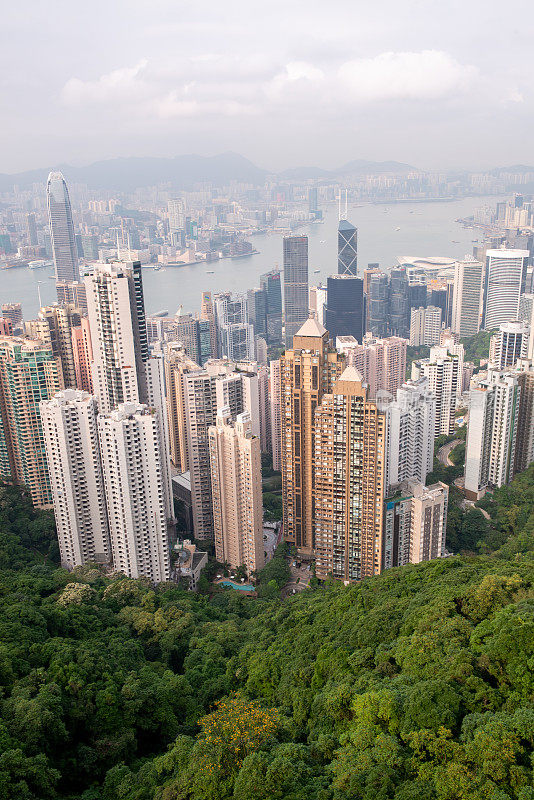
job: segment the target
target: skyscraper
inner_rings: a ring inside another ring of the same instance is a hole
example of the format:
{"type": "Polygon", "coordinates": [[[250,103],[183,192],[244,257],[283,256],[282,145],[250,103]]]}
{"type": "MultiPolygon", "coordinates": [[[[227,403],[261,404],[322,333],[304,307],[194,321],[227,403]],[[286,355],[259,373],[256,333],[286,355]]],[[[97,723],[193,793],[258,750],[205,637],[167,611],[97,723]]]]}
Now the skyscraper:
{"type": "Polygon", "coordinates": [[[418,381],[421,377],[427,377],[429,390],[436,396],[435,436],[443,434],[448,436],[454,432],[456,402],[457,398],[461,393],[463,369],[463,345],[456,345],[462,351],[458,353],[451,353],[448,347],[431,347],[430,358],[412,362],[412,380],[418,381]]]}
{"type": "Polygon", "coordinates": [[[166,405],[167,409],[171,460],[180,473],[186,472],[188,467],[186,408],[183,375],[193,372],[200,371],[200,367],[190,358],[181,342],[168,342],[164,347],[165,380],[166,388],[166,405]]]}
{"type": "Polygon", "coordinates": [[[362,344],[358,343],[354,337],[337,337],[336,344],[338,351],[346,356],[347,364],[355,367],[368,385],[368,399],[375,399],[379,392],[389,392],[393,397],[405,381],[406,366],[407,340],[399,337],[375,338],[372,334],[368,333],[364,336],[362,344]]]}
{"type": "Polygon", "coordinates": [[[470,256],[466,256],[463,260],[455,262],[454,287],[454,294],[451,326],[453,331],[463,337],[474,335],[480,330],[483,307],[483,288],[484,264],[470,256]]]}
{"type": "Polygon", "coordinates": [[[514,473],[516,440],[518,427],[520,386],[515,374],[489,370],[486,378],[480,380],[471,387],[470,394],[468,427],[466,443],[465,476],[465,493],[468,499],[476,500],[483,496],[487,487],[497,488],[510,482],[514,473]]]}
{"type": "Polygon", "coordinates": [[[439,342],[442,320],[442,312],[441,308],[431,305],[427,307],[415,308],[411,308],[410,335],[410,346],[418,347],[422,345],[432,346],[439,342]]]}
{"type": "Polygon", "coordinates": [[[247,297],[249,322],[253,325],[255,337],[261,337],[266,338],[267,334],[267,300],[266,291],[262,288],[254,288],[247,291],[247,297]]]}
{"type": "Polygon", "coordinates": [[[521,293],[525,292],[526,275],[529,256],[529,250],[501,249],[488,249],[486,253],[486,266],[484,286],[484,314],[482,327],[488,330],[496,327],[501,324],[518,318],[521,293]]]}
{"type": "Polygon", "coordinates": [[[233,425],[231,410],[227,407],[217,410],[216,425],[209,428],[209,442],[216,561],[229,564],[233,569],[243,565],[249,575],[262,567],[264,563],[262,489],[261,482],[261,460],[259,439],[253,434],[250,414],[246,412],[238,414],[233,425]]]}
{"type": "Polygon", "coordinates": [[[280,271],[275,269],[260,276],[260,284],[266,294],[267,335],[267,342],[271,345],[280,345],[282,342],[282,323],[283,319],[282,306],[281,276],[280,271]]]}
{"type": "Polygon", "coordinates": [[[398,488],[394,497],[386,499],[384,506],[384,530],[383,565],[384,569],[425,561],[444,556],[449,487],[441,482],[427,486],[415,480],[409,480],[402,483],[398,488]]]}
{"type": "Polygon", "coordinates": [[[96,264],[94,272],[85,278],[93,355],[93,384],[101,412],[108,412],[122,402],[148,403],[146,365],[149,357],[140,262],[114,262],[110,264],[96,264]]]}
{"type": "Polygon", "coordinates": [[[389,329],[389,280],[387,274],[378,272],[371,275],[369,280],[368,305],[369,329],[376,337],[381,338],[386,337],[389,329]]]}
{"type": "Polygon", "coordinates": [[[38,332],[38,338],[51,346],[54,357],[60,360],[65,388],[73,388],[77,387],[73,345],[73,331],[81,325],[81,319],[79,311],[71,306],[64,306],[54,305],[41,308],[38,315],[36,327],[38,332]]]}
{"type": "Polygon", "coordinates": [[[285,340],[286,347],[291,347],[294,336],[306,320],[308,316],[308,238],[304,236],[288,236],[283,239],[284,291],[284,306],[285,340]]]}
{"type": "Polygon", "coordinates": [[[137,403],[123,403],[109,413],[100,414],[98,418],[98,429],[112,553],[114,569],[132,578],[147,577],[156,584],[170,578],[170,556],[167,532],[168,512],[166,497],[162,488],[166,471],[165,460],[167,456],[161,449],[161,437],[158,415],[145,405],[137,403]]]}
{"type": "Polygon", "coordinates": [[[358,580],[380,573],[382,563],[382,509],[384,496],[385,440],[384,416],[375,403],[367,400],[362,377],[354,367],[347,366],[335,384],[332,393],[324,395],[315,412],[314,495],[314,540],[317,576],[324,579],[330,575],[338,579],[348,581],[358,580]]]}
{"type": "Polygon", "coordinates": [[[287,349],[281,358],[281,423],[284,538],[304,553],[312,555],[314,546],[313,528],[315,501],[315,482],[314,413],[324,394],[332,391],[333,384],[341,372],[342,358],[335,352],[330,352],[328,331],[315,320],[309,318],[294,336],[292,349],[287,349]]]}
{"type": "Polygon", "coordinates": [[[215,296],[214,301],[215,315],[219,337],[219,350],[222,356],[234,361],[247,360],[254,360],[254,330],[252,325],[249,321],[247,297],[234,297],[229,293],[222,293],[215,296]]]}
{"type": "Polygon", "coordinates": [[[406,338],[409,338],[409,284],[405,268],[401,267],[400,268],[392,269],[390,273],[389,310],[389,329],[392,334],[406,338]]]}
{"type": "Polygon", "coordinates": [[[269,394],[271,418],[271,438],[273,469],[278,471],[282,471],[282,454],[281,431],[281,365],[280,360],[272,360],[270,363],[270,371],[269,394]]]}
{"type": "Polygon", "coordinates": [[[41,402],[40,409],[62,566],[70,569],[92,561],[107,562],[111,560],[111,551],[97,427],[97,406],[95,398],[83,391],[68,389],[56,394],[52,399],[41,402]]]}
{"type": "Polygon", "coordinates": [[[85,316],[81,321],[80,326],[72,328],[72,346],[75,374],[76,387],[93,395],[93,388],[91,367],[92,361],[92,350],[89,321],[85,316]]]}
{"type": "Polygon", "coordinates": [[[40,507],[49,507],[52,503],[52,497],[46,459],[39,401],[49,399],[62,388],[62,373],[59,360],[55,358],[49,345],[39,341],[10,336],[0,338],[0,479],[29,488],[33,504],[40,507]]]}
{"type": "Polygon", "coordinates": [[[387,495],[391,494],[394,487],[406,480],[414,479],[424,484],[428,473],[433,469],[433,462],[435,431],[436,397],[428,388],[428,379],[424,376],[417,381],[408,381],[398,389],[396,399],[386,406],[387,447],[385,487],[387,495]]]}
{"type": "Polygon", "coordinates": [[[346,273],[329,277],[327,281],[327,304],[324,310],[324,316],[325,326],[334,340],[339,336],[353,336],[361,343],[365,332],[366,306],[363,290],[363,280],[346,273]]]}
{"type": "Polygon", "coordinates": [[[346,219],[340,219],[338,229],[338,274],[342,275],[357,276],[357,228],[346,219]]]}
{"type": "Polygon", "coordinates": [[[490,349],[490,363],[492,368],[498,370],[505,370],[508,368],[514,368],[518,359],[527,359],[530,334],[530,328],[529,324],[515,320],[500,325],[497,333],[492,338],[490,349]]]}
{"type": "Polygon", "coordinates": [[[200,320],[209,323],[210,351],[210,358],[218,358],[218,341],[217,328],[211,292],[205,291],[202,294],[201,299],[200,320]]]}
{"type": "Polygon", "coordinates": [[[61,172],[51,172],[48,177],[47,186],[47,202],[50,232],[56,277],[56,281],[79,281],[80,277],[77,251],[75,239],[70,200],[66,182],[61,172]]]}

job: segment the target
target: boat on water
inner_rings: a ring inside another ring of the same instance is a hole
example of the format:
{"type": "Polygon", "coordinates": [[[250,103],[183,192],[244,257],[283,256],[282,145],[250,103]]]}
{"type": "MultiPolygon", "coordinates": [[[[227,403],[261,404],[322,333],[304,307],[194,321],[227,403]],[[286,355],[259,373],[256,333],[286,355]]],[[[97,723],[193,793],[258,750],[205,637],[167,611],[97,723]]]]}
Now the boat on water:
{"type": "Polygon", "coordinates": [[[39,260],[35,260],[28,263],[29,269],[38,269],[53,266],[53,260],[45,260],[41,259],[39,260]]]}
{"type": "Polygon", "coordinates": [[[319,273],[320,271],[320,269],[316,269],[315,268],[314,273],[319,273]]]}
{"type": "Polygon", "coordinates": [[[320,240],[321,245],[322,244],[325,244],[326,242],[326,240],[320,240]]]}
{"type": "Polygon", "coordinates": [[[167,309],[163,309],[153,313],[149,316],[156,317],[164,317],[168,316],[169,312],[167,309]]]}
{"type": "Polygon", "coordinates": [[[396,231],[400,231],[401,229],[402,228],[398,227],[394,230],[396,231]]]}
{"type": "Polygon", "coordinates": [[[207,273],[205,274],[214,274],[214,270],[209,270],[205,272],[207,273]]]}

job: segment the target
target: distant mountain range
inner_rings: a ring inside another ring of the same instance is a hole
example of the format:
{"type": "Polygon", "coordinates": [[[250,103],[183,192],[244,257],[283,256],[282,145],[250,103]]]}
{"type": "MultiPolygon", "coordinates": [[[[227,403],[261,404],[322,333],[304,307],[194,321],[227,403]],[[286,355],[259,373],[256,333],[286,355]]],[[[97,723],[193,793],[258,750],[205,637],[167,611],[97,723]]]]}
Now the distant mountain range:
{"type": "MultiPolygon", "coordinates": [[[[82,167],[60,165],[13,174],[0,174],[0,192],[10,192],[15,184],[23,190],[35,183],[45,183],[50,169],[61,169],[69,183],[85,183],[89,188],[116,191],[130,191],[140,188],[168,183],[175,189],[191,189],[194,185],[206,181],[218,186],[225,185],[232,181],[261,185],[269,174],[277,178],[277,174],[260,168],[244,157],[231,152],[213,156],[183,155],[172,158],[119,158],[101,161],[82,167]]],[[[393,173],[400,174],[417,170],[412,166],[393,161],[378,162],[354,160],[335,170],[326,170],[315,167],[302,167],[286,170],[278,174],[279,179],[292,180],[329,179],[351,175],[393,173]]]]}
{"type": "MultiPolygon", "coordinates": [[[[119,158],[101,161],[82,167],[60,165],[13,174],[0,174],[0,192],[10,192],[15,184],[24,190],[34,183],[45,183],[50,169],[61,169],[69,183],[86,184],[90,189],[116,191],[130,191],[160,184],[168,184],[174,189],[190,190],[197,183],[208,182],[216,186],[226,185],[232,181],[261,185],[268,175],[281,180],[303,181],[308,180],[333,180],[369,174],[378,175],[388,173],[400,175],[421,170],[403,162],[353,160],[336,169],[328,170],[316,167],[298,167],[274,173],[259,167],[246,158],[236,153],[227,152],[215,156],[207,157],[192,154],[178,156],[174,158],[119,158]]],[[[497,176],[504,172],[534,172],[534,167],[517,165],[512,167],[500,167],[489,173],[497,176]]]]}

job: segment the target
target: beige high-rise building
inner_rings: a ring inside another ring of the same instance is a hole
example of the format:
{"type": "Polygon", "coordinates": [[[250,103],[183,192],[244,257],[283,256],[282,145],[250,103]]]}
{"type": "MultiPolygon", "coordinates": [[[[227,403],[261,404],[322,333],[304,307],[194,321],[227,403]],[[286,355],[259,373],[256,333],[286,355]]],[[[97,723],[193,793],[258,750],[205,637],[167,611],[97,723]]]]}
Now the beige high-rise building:
{"type": "Polygon", "coordinates": [[[52,496],[46,458],[39,402],[50,398],[64,387],[60,360],[55,358],[49,344],[20,337],[0,337],[0,479],[29,488],[33,504],[40,507],[52,506],[52,496]]]}
{"type": "Polygon", "coordinates": [[[69,569],[92,561],[107,562],[111,560],[111,551],[97,427],[97,404],[95,398],[85,391],[67,389],[58,393],[50,400],[42,401],[40,405],[42,423],[62,565],[69,569]]]}
{"type": "Polygon", "coordinates": [[[386,499],[384,505],[384,524],[383,569],[430,560],[445,556],[445,544],[449,486],[441,482],[427,486],[416,480],[408,480],[400,483],[397,487],[394,495],[386,499]]]}
{"type": "Polygon", "coordinates": [[[294,336],[292,349],[288,349],[280,359],[281,379],[281,425],[284,538],[305,554],[313,555],[314,546],[315,460],[314,438],[315,410],[322,400],[323,395],[331,392],[334,384],[342,371],[343,359],[330,345],[328,331],[314,319],[309,317],[294,336]]]}
{"type": "Polygon", "coordinates": [[[281,364],[280,360],[274,360],[270,362],[270,373],[269,392],[271,423],[271,437],[273,469],[281,472],[282,466],[281,439],[281,364]]]}
{"type": "Polygon", "coordinates": [[[165,494],[163,490],[166,454],[162,452],[159,425],[159,415],[145,405],[137,403],[126,403],[107,413],[98,416],[98,430],[112,554],[114,569],[132,578],[147,577],[156,584],[170,578],[170,556],[167,532],[168,512],[165,494]]]}
{"type": "Polygon", "coordinates": [[[81,315],[79,310],[71,305],[60,306],[53,305],[41,308],[35,324],[37,337],[50,346],[54,356],[60,360],[63,374],[63,380],[65,388],[77,388],[72,336],[73,331],[81,325],[81,315]]]}
{"type": "Polygon", "coordinates": [[[179,472],[186,472],[189,468],[187,445],[187,430],[186,409],[183,378],[185,374],[201,370],[200,366],[189,357],[184,346],[181,342],[169,342],[164,347],[165,378],[167,399],[167,410],[170,446],[170,456],[172,462],[179,472]]]}
{"type": "Polygon", "coordinates": [[[381,339],[375,337],[370,333],[366,333],[360,345],[353,336],[341,336],[336,338],[336,346],[339,352],[345,355],[347,365],[354,366],[368,384],[368,398],[375,398],[378,392],[388,391],[393,397],[405,381],[406,365],[406,357],[408,340],[394,336],[381,339]]]}
{"type": "Polygon", "coordinates": [[[382,562],[383,534],[383,519],[382,512],[384,496],[386,439],[385,418],[374,402],[366,400],[367,391],[361,375],[354,367],[348,366],[335,384],[331,394],[325,394],[315,412],[314,509],[314,538],[317,577],[324,579],[330,575],[336,579],[347,581],[357,580],[380,573],[382,562]]]}
{"type": "Polygon", "coordinates": [[[524,471],[534,460],[534,365],[531,359],[521,359],[517,361],[515,373],[520,390],[520,396],[518,422],[515,456],[514,473],[524,471]]]}
{"type": "Polygon", "coordinates": [[[92,362],[92,349],[89,320],[85,317],[81,319],[81,326],[72,328],[72,345],[75,373],[76,384],[77,388],[92,394],[93,392],[93,387],[91,366],[92,362]]]}
{"type": "Polygon", "coordinates": [[[248,575],[262,568],[264,561],[262,487],[261,482],[261,458],[259,438],[253,434],[250,415],[247,411],[238,415],[233,426],[231,410],[227,407],[217,411],[216,425],[209,428],[209,444],[216,559],[222,563],[226,562],[234,568],[244,565],[248,575]]]}

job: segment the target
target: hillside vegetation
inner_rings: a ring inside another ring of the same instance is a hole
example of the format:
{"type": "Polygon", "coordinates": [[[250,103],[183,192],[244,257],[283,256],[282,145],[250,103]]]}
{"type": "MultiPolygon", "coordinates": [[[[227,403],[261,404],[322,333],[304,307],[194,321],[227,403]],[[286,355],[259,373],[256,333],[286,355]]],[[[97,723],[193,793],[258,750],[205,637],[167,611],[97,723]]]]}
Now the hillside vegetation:
{"type": "Polygon", "coordinates": [[[532,474],[529,480],[494,497],[491,515],[499,527],[495,552],[477,556],[459,556],[395,570],[347,588],[330,583],[287,600],[249,599],[232,592],[209,597],[190,595],[169,584],[154,590],[143,581],[104,577],[96,568],[87,567],[72,575],[56,566],[50,517],[35,512],[15,488],[0,489],[0,796],[16,800],[63,798],[89,800],[434,800],[534,800],[532,761],[534,730],[534,632],[532,474]]]}

